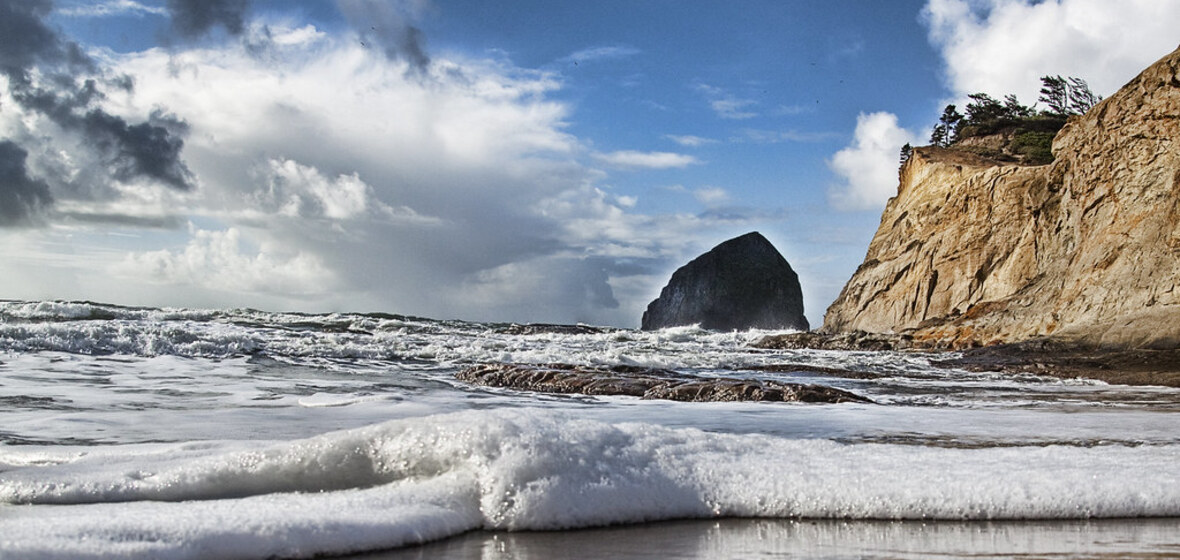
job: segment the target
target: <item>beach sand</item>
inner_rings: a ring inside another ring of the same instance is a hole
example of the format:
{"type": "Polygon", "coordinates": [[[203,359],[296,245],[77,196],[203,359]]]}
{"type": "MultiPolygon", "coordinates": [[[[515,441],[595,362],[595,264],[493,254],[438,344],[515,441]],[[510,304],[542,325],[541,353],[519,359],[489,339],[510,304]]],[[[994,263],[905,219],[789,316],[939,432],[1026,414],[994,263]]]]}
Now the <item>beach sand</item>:
{"type": "Polygon", "coordinates": [[[1149,559],[1180,558],[1180,518],[1148,518],[1140,519],[1036,521],[874,521],[734,519],[675,521],[572,531],[536,532],[473,532],[426,545],[349,557],[368,560],[453,559],[510,560],[569,558],[592,559],[626,559],[811,558],[867,558],[910,559],[949,558],[1026,558],[1149,559]]]}

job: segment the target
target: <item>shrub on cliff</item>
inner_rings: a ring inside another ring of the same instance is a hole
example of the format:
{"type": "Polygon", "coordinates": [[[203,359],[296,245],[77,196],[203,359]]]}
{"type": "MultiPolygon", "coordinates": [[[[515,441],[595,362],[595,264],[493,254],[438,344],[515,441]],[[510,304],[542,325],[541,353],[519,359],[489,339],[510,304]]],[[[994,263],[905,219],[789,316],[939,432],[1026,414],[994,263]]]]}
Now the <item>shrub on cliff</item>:
{"type": "Polygon", "coordinates": [[[1025,162],[1034,165],[1041,165],[1050,163],[1054,160],[1051,147],[1055,132],[1035,131],[1024,131],[1015,134],[1013,140],[1010,145],[1013,152],[1023,156],[1025,162]]]}

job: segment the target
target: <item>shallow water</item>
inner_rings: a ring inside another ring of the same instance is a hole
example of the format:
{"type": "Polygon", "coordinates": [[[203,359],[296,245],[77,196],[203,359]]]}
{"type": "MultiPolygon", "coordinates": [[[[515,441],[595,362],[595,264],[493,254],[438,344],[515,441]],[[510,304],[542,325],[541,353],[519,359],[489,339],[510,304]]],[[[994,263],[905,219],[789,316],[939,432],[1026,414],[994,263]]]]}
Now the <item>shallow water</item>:
{"type": "Polygon", "coordinates": [[[1061,558],[1103,560],[1175,558],[1180,555],[1180,544],[1176,536],[1180,519],[1162,519],[1050,521],[984,521],[980,522],[916,521],[732,519],[681,521],[559,532],[475,532],[424,546],[357,555],[356,560],[412,560],[442,558],[453,560],[526,560],[570,557],[573,550],[578,558],[614,560],[752,558],[868,559],[923,560],[946,558],[1061,558]]]}
{"type": "MultiPolygon", "coordinates": [[[[975,549],[980,540],[1017,543],[991,555],[1041,554],[1038,542],[1074,542],[1051,535],[1095,532],[1127,545],[1112,552],[1098,541],[1076,545],[1095,554],[1159,554],[1175,544],[1174,519],[1116,522],[1093,519],[1180,516],[1180,390],[937,369],[917,353],[758,350],[748,345],[769,332],[711,333],[687,327],[650,333],[618,329],[518,334],[510,326],[360,314],[315,315],[116,307],[82,303],[0,301],[0,555],[16,557],[139,556],[161,558],[307,556],[388,549],[465,534],[433,546],[488,549],[511,543],[520,555],[467,557],[546,557],[541,541],[582,539],[573,529],[689,518],[715,519],[717,531],[688,523],[689,541],[812,552],[823,557],[825,542],[880,541],[886,558],[894,540],[922,546],[933,538],[955,558],[975,549]],[[466,365],[489,362],[625,364],[667,368],[695,375],[786,380],[835,386],[871,398],[877,404],[687,403],[532,393],[468,386],[452,376],[466,365]],[[865,520],[985,520],[966,524],[883,523],[865,520]],[[851,376],[807,372],[809,366],[857,372],[851,376]],[[723,520],[734,517],[761,517],[760,523],[723,520]]],[[[646,524],[636,543],[659,539],[646,524]]]]}

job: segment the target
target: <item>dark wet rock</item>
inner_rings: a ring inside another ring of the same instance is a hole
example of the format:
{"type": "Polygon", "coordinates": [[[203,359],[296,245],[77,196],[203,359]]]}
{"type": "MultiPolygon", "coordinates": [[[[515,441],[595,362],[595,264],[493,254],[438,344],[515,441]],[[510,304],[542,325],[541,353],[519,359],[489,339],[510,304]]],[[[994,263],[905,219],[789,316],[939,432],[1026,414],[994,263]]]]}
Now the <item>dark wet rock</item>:
{"type": "Polygon", "coordinates": [[[467,368],[456,374],[457,379],[478,385],[552,393],[599,395],[619,395],[692,402],[755,401],[809,402],[813,403],[872,402],[868,399],[847,391],[818,385],[783,383],[769,380],[708,378],[683,374],[669,370],[628,366],[600,367],[577,366],[565,364],[486,364],[467,368]]]}
{"type": "MultiPolygon", "coordinates": [[[[974,348],[958,352],[926,346],[908,336],[855,331],[839,333],[810,332],[768,336],[752,344],[756,348],[782,350],[901,351],[922,351],[929,355],[931,366],[979,372],[1028,374],[1065,379],[1093,379],[1115,384],[1180,387],[1180,349],[1169,350],[1108,348],[1082,345],[1049,338],[974,348]]],[[[883,376],[879,374],[805,365],[778,364],[747,368],[753,370],[775,372],[812,371],[828,375],[854,379],[871,379],[883,376]]]]}
{"type": "Polygon", "coordinates": [[[775,364],[748,366],[743,369],[755,371],[777,373],[799,373],[848,379],[869,380],[885,378],[890,376],[884,374],[860,370],[802,364],[783,363],[775,364]]]}
{"type": "Polygon", "coordinates": [[[536,323],[520,324],[512,324],[496,328],[495,331],[500,334],[521,335],[552,334],[564,334],[568,335],[575,334],[600,334],[607,331],[606,329],[585,325],[569,325],[536,323]]]}
{"type": "Polygon", "coordinates": [[[649,399],[663,399],[692,402],[770,401],[780,402],[836,403],[849,402],[869,403],[870,400],[846,391],[824,386],[811,384],[792,384],[769,381],[749,380],[717,380],[712,379],[667,386],[655,386],[642,396],[649,399]]]}
{"type": "Polygon", "coordinates": [[[1019,343],[997,345],[971,349],[945,358],[932,360],[932,365],[966,370],[1039,375],[1068,379],[1077,378],[1096,379],[1110,383],[1130,385],[1154,385],[1180,387],[1180,349],[1164,350],[1090,347],[1047,339],[1038,339],[1019,343]]]}
{"type": "Polygon", "coordinates": [[[765,349],[799,349],[861,351],[879,351],[906,350],[914,348],[912,338],[904,335],[896,335],[855,331],[834,333],[810,332],[767,336],[752,344],[753,347],[765,349]]]}
{"type": "Polygon", "coordinates": [[[753,232],[724,242],[675,271],[657,299],[650,303],[642,318],[641,326],[643,330],[698,324],[704,329],[727,331],[755,328],[809,330],[809,325],[804,314],[802,294],[797,275],[779,252],[759,233],[753,232]]]}

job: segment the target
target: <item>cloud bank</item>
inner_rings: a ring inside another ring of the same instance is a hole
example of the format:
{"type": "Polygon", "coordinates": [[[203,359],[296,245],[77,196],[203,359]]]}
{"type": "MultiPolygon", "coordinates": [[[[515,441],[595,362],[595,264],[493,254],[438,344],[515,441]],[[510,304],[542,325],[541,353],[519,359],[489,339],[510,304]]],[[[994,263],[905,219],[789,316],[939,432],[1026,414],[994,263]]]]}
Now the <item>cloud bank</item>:
{"type": "Polygon", "coordinates": [[[0,110],[0,138],[7,144],[4,154],[6,173],[14,178],[6,188],[5,198],[14,201],[0,226],[39,222],[61,201],[113,202],[126,199],[159,198],[194,190],[196,183],[192,172],[180,156],[189,127],[183,120],[155,106],[131,118],[114,113],[106,104],[111,97],[130,95],[134,88],[134,79],[103,67],[74,42],[61,36],[45,22],[53,4],[44,0],[4,0],[0,2],[0,110]]]}
{"type": "MultiPolygon", "coordinates": [[[[559,74],[516,67],[507,61],[429,54],[415,22],[428,7],[424,2],[343,1],[337,4],[353,29],[332,32],[257,18],[244,1],[168,2],[174,42],[134,54],[88,53],[44,24],[50,4],[0,0],[0,26],[19,23],[19,42],[0,37],[3,96],[0,100],[0,234],[41,252],[5,252],[8,263],[43,263],[0,281],[5,294],[85,298],[157,305],[248,305],[312,310],[380,310],[445,318],[633,325],[672,267],[724,236],[782,216],[769,212],[717,211],[726,194],[720,189],[697,192],[701,212],[659,216],[636,213],[637,197],[615,195],[608,185],[611,174],[681,168],[701,162],[685,154],[631,150],[596,152],[565,130],[573,107],[553,99],[563,85],[559,74]],[[44,295],[40,286],[68,286],[70,291],[44,295]]],[[[581,60],[630,55],[626,48],[583,52],[581,60]]],[[[110,3],[110,10],[140,11],[141,3],[110,3]]]]}

